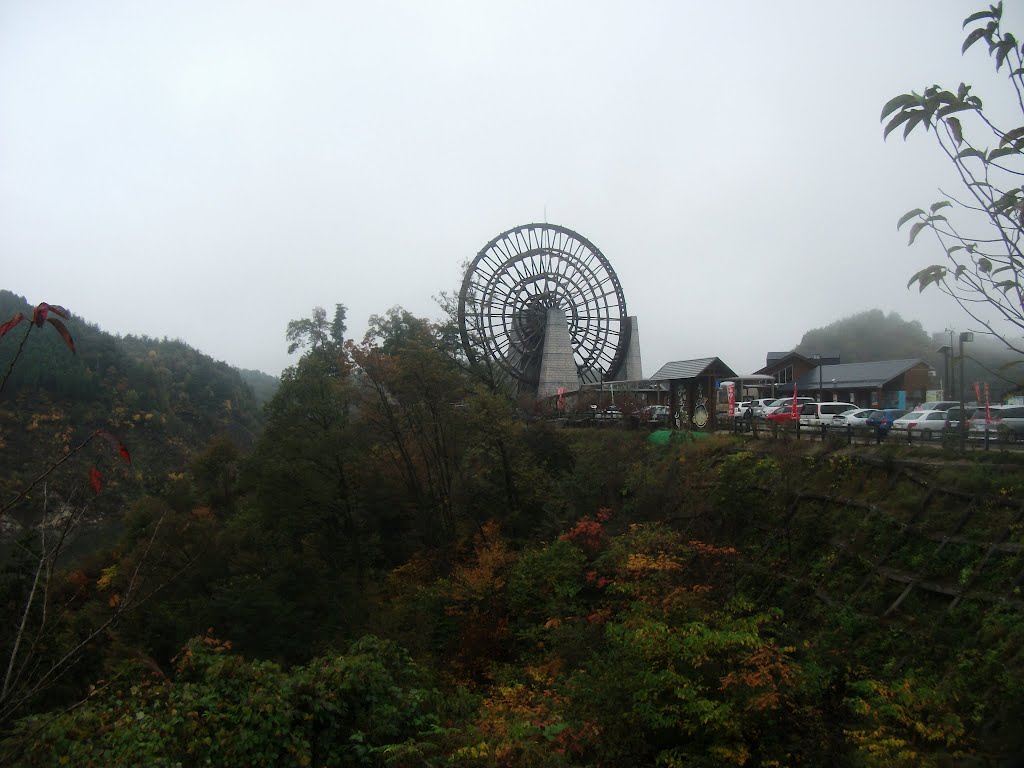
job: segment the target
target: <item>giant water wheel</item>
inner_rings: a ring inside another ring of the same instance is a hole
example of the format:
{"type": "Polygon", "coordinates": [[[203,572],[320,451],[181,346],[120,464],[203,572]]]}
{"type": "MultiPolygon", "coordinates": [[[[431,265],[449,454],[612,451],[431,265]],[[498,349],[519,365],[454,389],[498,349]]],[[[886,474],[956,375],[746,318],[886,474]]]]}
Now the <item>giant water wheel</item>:
{"type": "Polygon", "coordinates": [[[526,224],[500,234],[484,246],[467,269],[459,297],[459,319],[462,342],[471,361],[490,360],[523,386],[537,388],[549,309],[560,308],[566,315],[574,361],[581,381],[597,383],[615,378],[624,361],[628,344],[628,327],[625,301],[619,280],[605,256],[590,240],[565,227],[547,224],[526,224]]]}

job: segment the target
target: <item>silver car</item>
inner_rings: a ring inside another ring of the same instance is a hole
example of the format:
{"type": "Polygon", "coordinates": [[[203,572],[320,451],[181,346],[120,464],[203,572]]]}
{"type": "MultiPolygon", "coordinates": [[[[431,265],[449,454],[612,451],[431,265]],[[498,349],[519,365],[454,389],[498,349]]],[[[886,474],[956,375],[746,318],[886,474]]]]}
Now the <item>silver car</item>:
{"type": "Polygon", "coordinates": [[[892,431],[918,433],[926,439],[930,439],[937,434],[941,434],[946,427],[946,421],[947,415],[945,411],[931,410],[927,411],[914,411],[892,422],[892,431]]]}
{"type": "Polygon", "coordinates": [[[984,439],[987,433],[989,439],[996,439],[1009,436],[1002,432],[1004,417],[1007,411],[1015,410],[1015,407],[1003,406],[990,406],[986,414],[986,407],[978,407],[970,419],[968,429],[968,437],[975,439],[984,439]]]}
{"type": "Polygon", "coordinates": [[[849,427],[855,428],[872,426],[865,421],[871,417],[882,413],[877,409],[853,409],[840,414],[834,415],[831,422],[827,427],[831,430],[845,430],[849,427]]]}

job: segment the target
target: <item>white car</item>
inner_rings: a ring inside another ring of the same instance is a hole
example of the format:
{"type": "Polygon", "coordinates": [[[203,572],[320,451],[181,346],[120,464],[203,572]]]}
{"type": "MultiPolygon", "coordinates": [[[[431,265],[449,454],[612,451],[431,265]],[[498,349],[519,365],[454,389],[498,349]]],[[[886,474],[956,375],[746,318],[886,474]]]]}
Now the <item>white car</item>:
{"type": "Polygon", "coordinates": [[[834,402],[829,402],[811,402],[803,404],[800,409],[799,423],[802,428],[818,428],[830,426],[834,416],[858,408],[854,403],[834,402]]]}
{"type": "MultiPolygon", "coordinates": [[[[769,415],[783,410],[792,408],[793,398],[788,396],[787,398],[781,398],[770,401],[763,409],[761,417],[765,418],[769,415]]],[[[810,397],[796,397],[798,411],[803,404],[815,401],[810,397]]]]}
{"type": "Polygon", "coordinates": [[[753,416],[757,418],[764,418],[767,412],[768,406],[776,401],[776,398],[763,398],[751,401],[750,402],[750,406],[753,412],[753,416]]]}
{"type": "Polygon", "coordinates": [[[934,410],[941,411],[946,411],[955,406],[959,406],[959,401],[934,401],[922,403],[912,410],[917,411],[930,411],[934,410]]]}
{"type": "Polygon", "coordinates": [[[753,404],[750,400],[743,402],[736,402],[734,405],[734,410],[733,417],[739,419],[744,418],[753,404]]]}
{"type": "Polygon", "coordinates": [[[891,430],[899,432],[906,432],[917,433],[927,439],[931,439],[936,433],[941,434],[945,428],[947,415],[945,411],[933,410],[926,411],[913,411],[893,421],[891,430]]]}
{"type": "Polygon", "coordinates": [[[870,427],[866,420],[871,417],[881,413],[878,409],[854,409],[839,414],[832,417],[832,422],[827,426],[831,430],[845,430],[849,427],[855,428],[862,427],[870,427]]]}

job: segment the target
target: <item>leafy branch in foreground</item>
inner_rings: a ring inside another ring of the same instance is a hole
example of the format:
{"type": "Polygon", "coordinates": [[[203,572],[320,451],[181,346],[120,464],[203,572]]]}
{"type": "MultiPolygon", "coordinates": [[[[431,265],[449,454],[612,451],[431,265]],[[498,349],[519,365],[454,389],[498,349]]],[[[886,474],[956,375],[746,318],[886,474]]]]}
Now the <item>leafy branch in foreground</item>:
{"type": "MultiPolygon", "coordinates": [[[[45,322],[55,328],[72,353],[76,352],[74,342],[66,326],[56,318],[48,316],[52,313],[66,319],[70,316],[68,310],[58,305],[53,305],[43,302],[35,307],[28,327],[19,345],[17,350],[0,382],[0,392],[2,392],[12,371],[21,355],[30,333],[34,328],[42,328],[45,322]]],[[[26,318],[23,312],[17,312],[6,322],[0,325],[0,338],[18,326],[26,318]]]]}
{"type": "MultiPolygon", "coordinates": [[[[105,430],[96,430],[81,443],[73,448],[52,464],[22,490],[10,501],[0,508],[0,516],[4,515],[21,501],[26,498],[31,491],[42,482],[53,472],[69,460],[97,438],[102,438],[112,443],[118,452],[119,457],[130,464],[131,460],[130,454],[126,447],[116,436],[105,430]]],[[[94,465],[89,472],[89,486],[98,494],[102,487],[102,475],[94,465]]]]}
{"type": "MultiPolygon", "coordinates": [[[[922,91],[898,95],[884,105],[881,115],[884,138],[902,126],[904,140],[919,126],[930,133],[955,169],[963,187],[960,196],[949,195],[925,208],[915,208],[898,219],[898,230],[909,224],[909,245],[925,230],[931,231],[945,252],[946,261],[923,268],[910,278],[908,287],[916,283],[921,291],[932,285],[955,300],[975,322],[1015,351],[1024,354],[1024,343],[1007,331],[1006,324],[1024,331],[1024,259],[1021,249],[1021,237],[1024,232],[1024,126],[998,126],[969,85],[960,83],[955,92],[933,84],[922,91]],[[957,223],[950,217],[957,212],[966,223],[957,223]]],[[[969,32],[962,46],[963,53],[980,41],[986,42],[998,73],[1007,67],[1007,82],[1013,94],[1014,111],[1024,121],[1024,46],[1001,28],[1002,2],[967,17],[962,26],[981,23],[969,32]]]]}
{"type": "MultiPolygon", "coordinates": [[[[68,585],[58,569],[70,535],[84,519],[89,505],[82,501],[73,502],[73,495],[56,503],[57,511],[52,511],[47,483],[57,469],[65,465],[98,437],[111,443],[121,459],[130,465],[132,457],[123,442],[107,430],[97,429],[50,464],[0,508],[0,518],[6,517],[20,502],[32,499],[33,490],[41,486],[43,490],[41,515],[34,527],[35,545],[26,540],[14,543],[17,562],[3,565],[12,574],[25,567],[30,576],[20,593],[16,586],[4,595],[8,604],[17,608],[13,620],[0,631],[0,653],[4,661],[0,670],[0,725],[5,725],[67,672],[83,655],[91,643],[114,624],[123,613],[146,598],[139,596],[139,575],[161,522],[157,521],[144,554],[132,573],[128,585],[109,603],[110,613],[89,626],[80,625],[71,631],[73,609],[80,604],[83,592],[80,587],[68,595],[68,585]]],[[[67,319],[70,313],[62,307],[43,302],[36,306],[26,331],[0,382],[1,391],[20,357],[31,332],[47,323],[56,329],[73,354],[76,348],[66,325],[49,314],[67,319]]],[[[96,466],[90,466],[87,484],[96,495],[102,491],[103,475],[96,466]]],[[[0,339],[27,319],[21,311],[0,326],[0,339]]]]}

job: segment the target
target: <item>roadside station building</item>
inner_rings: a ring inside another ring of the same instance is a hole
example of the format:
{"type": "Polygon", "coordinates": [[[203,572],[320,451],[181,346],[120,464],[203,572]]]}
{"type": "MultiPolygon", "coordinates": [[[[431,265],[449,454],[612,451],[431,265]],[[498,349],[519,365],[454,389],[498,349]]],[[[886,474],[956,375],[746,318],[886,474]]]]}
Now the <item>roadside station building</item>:
{"type": "Polygon", "coordinates": [[[796,383],[799,394],[811,396],[819,400],[835,400],[854,403],[859,406],[868,407],[909,409],[927,400],[927,391],[931,388],[935,373],[931,365],[920,358],[831,365],[822,365],[802,375],[796,383]]]}

